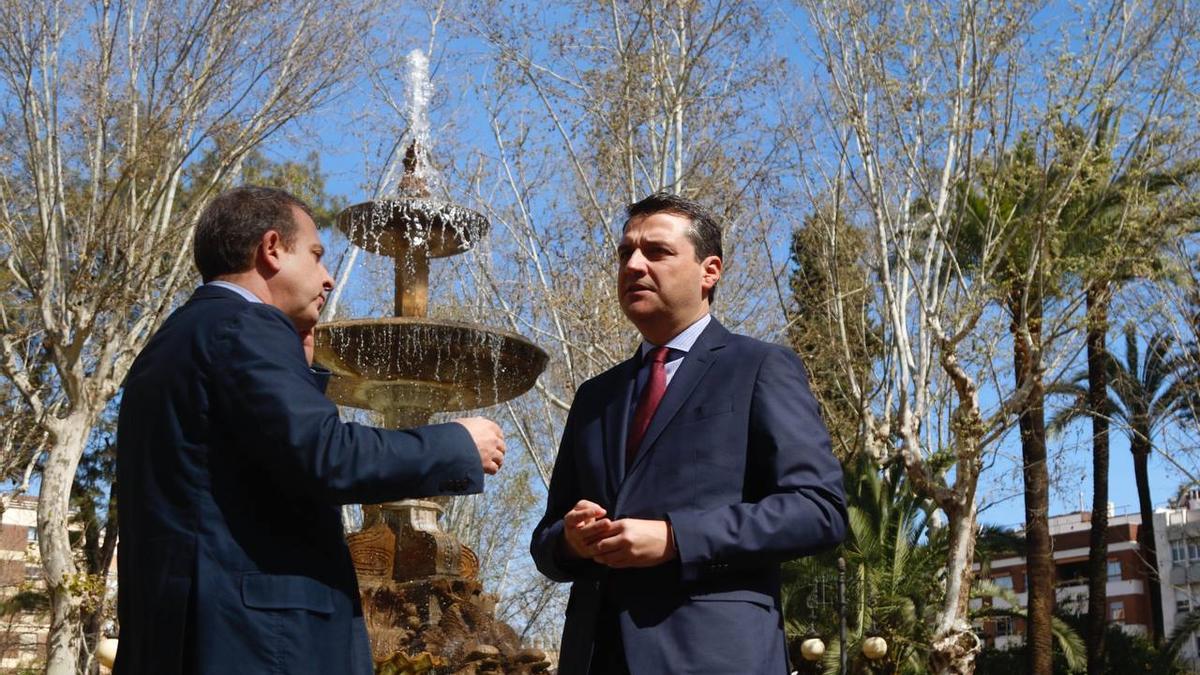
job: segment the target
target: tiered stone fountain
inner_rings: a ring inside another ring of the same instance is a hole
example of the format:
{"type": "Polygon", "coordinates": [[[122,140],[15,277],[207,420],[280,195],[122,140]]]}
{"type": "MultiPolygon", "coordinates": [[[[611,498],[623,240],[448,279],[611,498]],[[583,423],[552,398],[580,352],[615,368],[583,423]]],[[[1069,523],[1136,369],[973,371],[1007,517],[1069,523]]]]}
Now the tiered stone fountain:
{"type": "MultiPolygon", "coordinates": [[[[327,393],[337,404],[382,412],[385,426],[398,428],[426,424],[434,412],[481,408],[511,399],[530,389],[548,361],[545,352],[519,335],[468,324],[427,318],[429,259],[468,251],[488,230],[487,220],[476,212],[432,199],[424,178],[423,149],[416,140],[408,148],[398,198],[356,204],[339,214],[337,224],[355,246],[393,258],[395,266],[395,317],[336,321],[317,325],[316,360],[334,372],[327,393]]],[[[523,648],[513,629],[494,619],[495,597],[482,592],[476,555],[437,525],[443,506],[434,500],[408,500],[364,507],[364,529],[347,536],[361,587],[364,612],[379,673],[527,674],[547,671],[550,665],[542,651],[523,648]]]]}

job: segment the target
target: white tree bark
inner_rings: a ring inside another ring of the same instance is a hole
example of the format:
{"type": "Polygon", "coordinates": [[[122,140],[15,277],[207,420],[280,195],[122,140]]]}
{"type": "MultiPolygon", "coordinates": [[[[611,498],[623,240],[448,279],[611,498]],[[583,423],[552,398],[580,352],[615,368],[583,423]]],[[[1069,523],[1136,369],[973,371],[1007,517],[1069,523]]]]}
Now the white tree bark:
{"type": "Polygon", "coordinates": [[[74,673],[80,641],[76,584],[80,581],[68,537],[70,493],[78,463],[101,412],[117,392],[132,360],[192,279],[190,235],[200,209],[211,195],[226,185],[228,171],[248,152],[290,121],[331,97],[349,67],[344,44],[369,24],[371,4],[307,0],[235,1],[208,5],[106,0],[86,9],[66,1],[15,0],[0,7],[0,113],[5,131],[0,134],[0,225],[18,298],[5,304],[0,345],[0,375],[19,393],[26,413],[46,432],[38,511],[40,550],[53,606],[46,672],[56,675],[74,673]],[[45,354],[50,376],[34,380],[29,369],[45,354]]]}
{"type": "MultiPolygon", "coordinates": [[[[1000,218],[983,229],[979,260],[962,259],[955,209],[962,186],[995,195],[978,166],[998,162],[1023,132],[1046,137],[1058,131],[1064,118],[1092,133],[1099,109],[1117,92],[1154,92],[1149,97],[1163,97],[1177,71],[1176,44],[1193,29],[1170,20],[1180,8],[1172,3],[1139,3],[1090,8],[1076,17],[1079,42],[1035,49],[1037,8],[1031,4],[976,1],[946,5],[915,2],[867,7],[855,2],[804,2],[815,38],[813,51],[824,72],[823,129],[804,150],[837,166],[827,173],[811,167],[814,198],[834,195],[843,217],[874,234],[874,251],[868,262],[878,285],[870,317],[881,326],[885,357],[876,371],[879,391],[870,391],[849,371],[844,381],[863,404],[862,417],[869,446],[878,459],[901,458],[914,488],[946,512],[950,545],[946,561],[947,593],[936,615],[930,669],[939,673],[970,673],[980,644],[966,618],[977,521],[976,488],[985,459],[1012,424],[1028,392],[996,374],[995,330],[1008,331],[998,306],[997,266],[1016,257],[1006,255],[1017,233],[1011,223],[1000,218]],[[951,477],[932,468],[929,459],[942,449],[953,453],[951,477]],[[985,384],[998,403],[988,411],[981,408],[979,392],[985,384]],[[1171,59],[1155,58],[1154,48],[1171,59]],[[1064,73],[1065,59],[1076,60],[1064,73]]],[[[1058,351],[1036,354],[1036,361],[1053,374],[1079,343],[1069,328],[1078,301],[1068,298],[1059,317],[1046,318],[1044,348],[1058,351]]],[[[1161,103],[1155,100],[1131,127],[1153,128],[1161,103]]],[[[1037,258],[1028,256],[1029,268],[1004,272],[1034,285],[1037,258]]],[[[1079,180],[1078,166],[1063,179],[1067,191],[1079,180]]],[[[1017,326],[1017,337],[1030,345],[1028,326],[1017,326]]],[[[1046,217],[1053,219],[1058,198],[1053,196],[1046,217]]]]}
{"type": "Polygon", "coordinates": [[[39,546],[44,575],[50,592],[51,612],[51,625],[48,637],[48,654],[59,657],[48,661],[47,672],[73,673],[82,637],[79,628],[79,599],[71,588],[77,572],[68,538],[62,535],[68,531],[70,493],[78,464],[94,422],[99,416],[100,410],[77,409],[73,413],[50,424],[56,451],[48,452],[43,466],[37,513],[37,525],[39,534],[39,546]]]}

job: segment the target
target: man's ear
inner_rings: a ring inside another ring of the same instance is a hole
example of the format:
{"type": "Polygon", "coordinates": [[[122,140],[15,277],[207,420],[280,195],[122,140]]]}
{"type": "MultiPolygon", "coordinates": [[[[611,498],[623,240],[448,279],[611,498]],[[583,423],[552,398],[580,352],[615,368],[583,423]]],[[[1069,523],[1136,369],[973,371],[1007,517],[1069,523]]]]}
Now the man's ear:
{"type": "Polygon", "coordinates": [[[284,248],[282,238],[277,230],[269,230],[264,233],[256,250],[257,262],[272,272],[278,272],[282,266],[282,255],[284,248]]]}
{"type": "Polygon", "coordinates": [[[706,258],[701,262],[702,274],[702,288],[705,294],[717,283],[721,276],[723,265],[721,257],[713,255],[706,258]]]}

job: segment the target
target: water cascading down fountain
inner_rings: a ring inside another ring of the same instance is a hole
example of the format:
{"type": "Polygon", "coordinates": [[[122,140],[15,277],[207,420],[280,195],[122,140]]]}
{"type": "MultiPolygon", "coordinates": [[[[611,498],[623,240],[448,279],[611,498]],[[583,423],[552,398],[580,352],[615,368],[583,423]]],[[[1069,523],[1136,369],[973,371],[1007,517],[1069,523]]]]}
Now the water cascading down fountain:
{"type": "MultiPolygon", "coordinates": [[[[404,171],[396,197],[353,205],[338,215],[337,225],[355,247],[392,258],[395,266],[395,317],[324,322],[316,328],[316,360],[334,373],[326,393],[336,404],[381,412],[384,427],[401,428],[428,423],[433,413],[479,408],[510,400],[531,388],[547,363],[547,353],[520,335],[460,322],[427,319],[429,259],[465,253],[489,231],[483,215],[430,196],[427,134],[421,134],[428,85],[423,54],[416,52],[410,59],[410,128],[415,129],[404,159],[404,171]]],[[[474,674],[479,673],[541,673],[550,665],[542,651],[523,647],[513,629],[494,619],[495,597],[483,592],[476,555],[437,525],[443,507],[438,501],[415,499],[363,507],[363,529],[347,536],[357,573],[377,672],[474,674]]]]}

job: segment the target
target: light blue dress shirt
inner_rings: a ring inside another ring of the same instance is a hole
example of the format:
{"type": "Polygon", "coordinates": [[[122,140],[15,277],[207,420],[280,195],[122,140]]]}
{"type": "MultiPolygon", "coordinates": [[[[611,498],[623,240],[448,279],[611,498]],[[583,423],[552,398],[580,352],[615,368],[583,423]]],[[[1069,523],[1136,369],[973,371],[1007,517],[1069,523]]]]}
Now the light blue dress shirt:
{"type": "Polygon", "coordinates": [[[247,289],[237,284],[221,280],[217,280],[209,282],[205,285],[220,287],[234,292],[250,302],[259,303],[263,302],[256,295],[247,289]]]}

